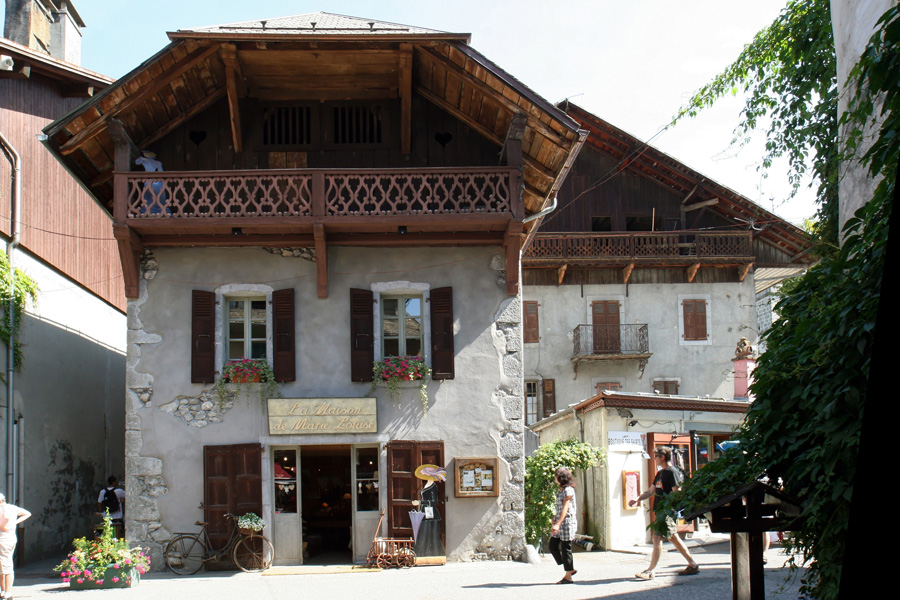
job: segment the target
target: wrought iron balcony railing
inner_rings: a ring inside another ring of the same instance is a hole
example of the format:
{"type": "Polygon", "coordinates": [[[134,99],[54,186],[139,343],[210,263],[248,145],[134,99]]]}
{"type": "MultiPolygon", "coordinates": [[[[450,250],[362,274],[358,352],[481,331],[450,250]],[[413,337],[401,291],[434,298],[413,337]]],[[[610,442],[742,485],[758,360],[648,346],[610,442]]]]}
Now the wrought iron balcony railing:
{"type": "Polygon", "coordinates": [[[573,332],[574,346],[573,357],[596,357],[600,358],[607,354],[609,358],[617,357],[629,358],[629,355],[637,355],[635,358],[649,354],[649,345],[648,324],[597,325],[583,324],[576,326],[573,332]]]}

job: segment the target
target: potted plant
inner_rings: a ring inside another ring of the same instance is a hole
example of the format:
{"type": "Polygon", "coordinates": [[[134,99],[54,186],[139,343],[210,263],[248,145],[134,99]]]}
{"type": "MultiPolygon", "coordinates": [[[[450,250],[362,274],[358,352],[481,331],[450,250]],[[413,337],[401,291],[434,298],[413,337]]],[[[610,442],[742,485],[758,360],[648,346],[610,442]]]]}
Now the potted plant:
{"type": "Polygon", "coordinates": [[[415,381],[419,381],[420,399],[423,409],[426,414],[428,409],[427,380],[430,375],[431,370],[422,357],[414,356],[399,356],[395,357],[388,357],[374,363],[373,370],[373,380],[370,392],[379,384],[385,385],[391,398],[395,404],[399,404],[399,393],[403,383],[415,381]]]}
{"type": "Polygon", "coordinates": [[[252,532],[260,532],[265,528],[266,522],[256,514],[251,512],[239,517],[237,520],[238,527],[244,535],[248,535],[252,532]]]}
{"type": "Polygon", "coordinates": [[[107,511],[104,522],[101,538],[97,539],[78,538],[73,541],[74,549],[61,564],[53,569],[61,575],[63,582],[68,582],[71,589],[119,588],[130,587],[139,584],[140,576],[148,571],[150,566],[150,559],[145,548],[129,548],[127,540],[115,538],[112,525],[107,511]]]}
{"type": "Polygon", "coordinates": [[[238,393],[242,390],[242,386],[246,384],[261,383],[266,385],[259,387],[260,400],[279,395],[274,373],[267,360],[263,359],[239,359],[228,361],[223,367],[222,371],[216,382],[216,392],[220,403],[224,403],[228,396],[228,389],[225,384],[236,384],[238,393]]]}

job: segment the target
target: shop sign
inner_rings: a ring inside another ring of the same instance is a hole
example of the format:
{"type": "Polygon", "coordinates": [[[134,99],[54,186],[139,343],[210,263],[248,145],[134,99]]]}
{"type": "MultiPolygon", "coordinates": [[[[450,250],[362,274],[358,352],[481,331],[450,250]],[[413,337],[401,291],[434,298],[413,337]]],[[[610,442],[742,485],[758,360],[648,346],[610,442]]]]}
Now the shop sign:
{"type": "Polygon", "coordinates": [[[607,444],[609,452],[646,452],[646,434],[637,432],[615,431],[609,431],[607,444]]]}
{"type": "Polygon", "coordinates": [[[268,400],[268,412],[269,434],[276,435],[328,434],[333,433],[377,433],[377,404],[375,398],[274,398],[268,400]]]}

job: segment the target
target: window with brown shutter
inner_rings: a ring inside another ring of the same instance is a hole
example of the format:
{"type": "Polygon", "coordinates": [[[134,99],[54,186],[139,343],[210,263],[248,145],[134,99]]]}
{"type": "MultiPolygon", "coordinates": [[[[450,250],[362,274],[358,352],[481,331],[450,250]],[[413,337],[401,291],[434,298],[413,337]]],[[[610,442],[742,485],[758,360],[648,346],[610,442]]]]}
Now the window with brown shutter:
{"type": "Polygon", "coordinates": [[[596,392],[599,393],[604,390],[609,391],[621,391],[621,384],[616,382],[597,382],[596,385],[596,392]]]}
{"type": "Polygon", "coordinates": [[[192,295],[191,359],[191,383],[212,383],[215,379],[215,345],[214,340],[216,299],[214,293],[201,290],[193,290],[192,295]]]}
{"type": "Polygon", "coordinates": [[[547,417],[553,414],[556,410],[555,385],[555,379],[542,379],[543,417],[547,417]]]}
{"type": "Polygon", "coordinates": [[[455,360],[453,330],[453,312],[452,287],[434,288],[430,294],[431,316],[432,370],[432,379],[437,380],[453,379],[455,374],[455,360]]]}
{"type": "Polygon", "coordinates": [[[677,395],[678,393],[679,385],[677,380],[658,380],[653,382],[653,390],[657,393],[671,395],[677,395]]]}
{"type": "Polygon", "coordinates": [[[294,290],[290,288],[273,292],[273,323],[274,345],[273,368],[276,381],[281,382],[295,381],[296,377],[295,342],[295,315],[294,290]]]}
{"type": "Polygon", "coordinates": [[[524,343],[538,343],[540,340],[538,309],[539,305],[537,301],[523,301],[524,323],[524,343]]]}
{"type": "Polygon", "coordinates": [[[372,381],[373,375],[374,352],[373,307],[373,294],[370,290],[360,289],[350,289],[350,297],[351,379],[355,382],[363,382],[372,381]]]}
{"type": "Polygon", "coordinates": [[[707,331],[706,310],[706,300],[682,300],[684,331],[684,340],[704,340],[708,339],[707,331]]]}

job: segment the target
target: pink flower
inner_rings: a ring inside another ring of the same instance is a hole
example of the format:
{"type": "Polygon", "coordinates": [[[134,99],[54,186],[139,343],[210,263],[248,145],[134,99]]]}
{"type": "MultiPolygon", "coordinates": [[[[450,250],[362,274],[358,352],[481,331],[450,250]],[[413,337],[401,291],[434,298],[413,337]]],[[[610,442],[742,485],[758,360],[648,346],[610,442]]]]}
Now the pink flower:
{"type": "Polygon", "coordinates": [[[66,577],[65,577],[61,580],[65,583],[66,583],[70,582],[70,578],[66,577]]]}
{"type": "Polygon", "coordinates": [[[89,578],[93,575],[92,574],[90,570],[85,570],[84,573],[85,576],[89,578]]]}
{"type": "Polygon", "coordinates": [[[100,585],[104,584],[103,583],[103,579],[98,579],[100,580],[96,580],[96,583],[100,585]]]}
{"type": "Polygon", "coordinates": [[[119,582],[119,578],[115,576],[112,579],[113,582],[115,583],[119,582]]]}
{"type": "Polygon", "coordinates": [[[76,582],[80,584],[84,582],[84,580],[80,578],[78,578],[76,582]]]}

